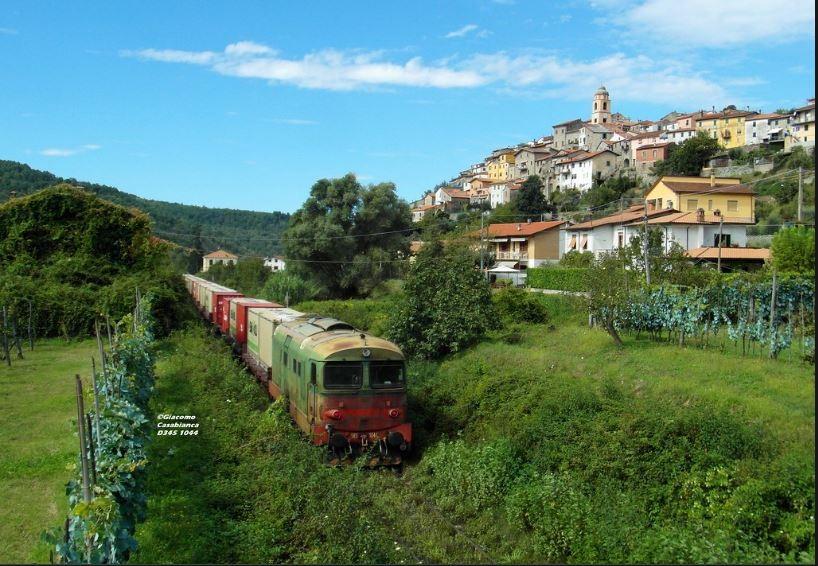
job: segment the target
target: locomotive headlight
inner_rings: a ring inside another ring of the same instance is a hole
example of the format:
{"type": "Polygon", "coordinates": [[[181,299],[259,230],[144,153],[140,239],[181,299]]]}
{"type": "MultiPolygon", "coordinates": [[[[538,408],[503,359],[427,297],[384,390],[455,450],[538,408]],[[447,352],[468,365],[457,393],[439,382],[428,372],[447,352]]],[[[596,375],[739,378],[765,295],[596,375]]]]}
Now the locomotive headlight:
{"type": "Polygon", "coordinates": [[[370,357],[371,353],[371,352],[368,348],[364,348],[361,353],[362,353],[362,356],[367,358],[370,357]]]}
{"type": "Polygon", "coordinates": [[[393,418],[398,418],[400,415],[400,410],[395,408],[393,408],[388,411],[388,415],[393,418]]]}
{"type": "Polygon", "coordinates": [[[325,411],[324,416],[327,418],[335,420],[340,420],[344,417],[341,411],[337,409],[332,409],[330,410],[325,411]]]}

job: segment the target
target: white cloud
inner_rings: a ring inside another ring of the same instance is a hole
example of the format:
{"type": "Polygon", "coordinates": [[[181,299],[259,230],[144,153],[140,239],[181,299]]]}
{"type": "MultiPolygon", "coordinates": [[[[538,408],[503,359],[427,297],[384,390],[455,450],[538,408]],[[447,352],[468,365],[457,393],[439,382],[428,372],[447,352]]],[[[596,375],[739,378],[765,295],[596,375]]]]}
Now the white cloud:
{"type": "Polygon", "coordinates": [[[40,151],[39,153],[44,156],[51,157],[67,157],[86,152],[101,149],[103,146],[96,144],[86,144],[72,148],[47,148],[40,151]]]}
{"type": "Polygon", "coordinates": [[[290,125],[318,125],[318,122],[313,120],[293,118],[278,118],[271,121],[278,123],[290,125]]]}
{"type": "Polygon", "coordinates": [[[654,39],[660,36],[666,43],[681,42],[683,47],[722,47],[762,41],[785,42],[809,35],[814,35],[815,19],[815,0],[791,0],[786,3],[763,0],[686,0],[682,2],[675,0],[647,0],[632,7],[614,21],[627,27],[636,34],[647,33],[654,39]]]}
{"type": "Polygon", "coordinates": [[[272,83],[292,84],[304,88],[347,90],[385,86],[402,86],[448,88],[477,86],[485,81],[478,73],[468,70],[456,70],[442,66],[427,66],[418,56],[403,63],[383,61],[383,53],[379,51],[361,52],[344,52],[328,49],[307,54],[300,59],[288,59],[279,57],[273,49],[248,42],[241,42],[226,46],[224,52],[167,50],[150,49],[120,52],[124,56],[170,63],[183,63],[208,66],[220,74],[237,77],[266,79],[272,83]]]}
{"type": "Polygon", "coordinates": [[[475,24],[467,24],[456,30],[450,32],[445,35],[445,38],[460,38],[465,36],[471,32],[477,30],[479,26],[475,24]]]}
{"type": "MultiPolygon", "coordinates": [[[[513,55],[504,52],[444,58],[427,65],[417,56],[404,62],[389,61],[383,51],[342,51],[327,49],[306,54],[299,58],[285,58],[269,47],[248,42],[231,44],[221,52],[205,51],[199,52],[151,49],[123,52],[124,56],[135,56],[146,60],[203,65],[222,75],[266,80],[273,84],[289,84],[304,88],[338,90],[370,89],[400,86],[434,88],[472,88],[490,86],[523,96],[585,98],[602,83],[614,92],[617,99],[693,106],[729,103],[724,83],[712,81],[694,68],[664,58],[658,59],[617,53],[596,59],[576,61],[541,51],[529,51],[513,55]]],[[[728,86],[744,86],[752,84],[753,78],[734,77],[728,86]]],[[[312,121],[295,118],[278,118],[279,123],[306,125],[312,121]]]]}

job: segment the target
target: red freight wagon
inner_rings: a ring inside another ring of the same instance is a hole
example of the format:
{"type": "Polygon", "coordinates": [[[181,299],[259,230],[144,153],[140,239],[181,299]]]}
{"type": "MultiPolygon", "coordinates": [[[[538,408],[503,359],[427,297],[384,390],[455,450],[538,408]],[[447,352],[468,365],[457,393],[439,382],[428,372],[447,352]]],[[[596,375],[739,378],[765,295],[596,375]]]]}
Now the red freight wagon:
{"type": "Polygon", "coordinates": [[[242,346],[246,343],[247,336],[247,314],[249,308],[283,308],[283,305],[268,301],[246,297],[241,298],[230,298],[229,317],[229,333],[234,343],[234,347],[238,350],[242,350],[242,346]]]}
{"type": "Polygon", "coordinates": [[[212,303],[213,307],[211,315],[211,322],[215,324],[216,326],[221,327],[221,322],[224,317],[224,313],[223,310],[225,306],[229,309],[229,302],[225,299],[245,297],[242,293],[232,290],[214,290],[212,293],[212,303]]]}

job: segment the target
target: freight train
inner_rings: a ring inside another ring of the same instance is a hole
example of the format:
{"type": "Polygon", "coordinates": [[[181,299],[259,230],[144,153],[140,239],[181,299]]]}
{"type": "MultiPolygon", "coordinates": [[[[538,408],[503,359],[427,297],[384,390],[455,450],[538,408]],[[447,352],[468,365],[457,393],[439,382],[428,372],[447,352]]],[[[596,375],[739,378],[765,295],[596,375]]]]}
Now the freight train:
{"type": "Polygon", "coordinates": [[[407,418],[406,377],[405,359],[400,349],[393,343],[353,328],[350,324],[335,319],[300,312],[269,301],[247,297],[236,291],[201,278],[185,274],[185,284],[200,313],[232,346],[234,350],[274,400],[284,395],[288,403],[288,410],[298,428],[305,433],[313,444],[327,447],[326,462],[336,465],[364,453],[369,466],[399,466],[411,448],[412,427],[407,418]]]}

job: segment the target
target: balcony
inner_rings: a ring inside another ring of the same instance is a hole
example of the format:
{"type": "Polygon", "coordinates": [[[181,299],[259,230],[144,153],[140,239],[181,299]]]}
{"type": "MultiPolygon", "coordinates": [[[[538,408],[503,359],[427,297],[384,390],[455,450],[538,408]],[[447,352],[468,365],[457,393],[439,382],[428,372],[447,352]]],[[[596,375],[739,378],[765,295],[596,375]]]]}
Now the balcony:
{"type": "Polygon", "coordinates": [[[497,260],[528,260],[527,251],[497,251],[495,255],[497,260]]]}

